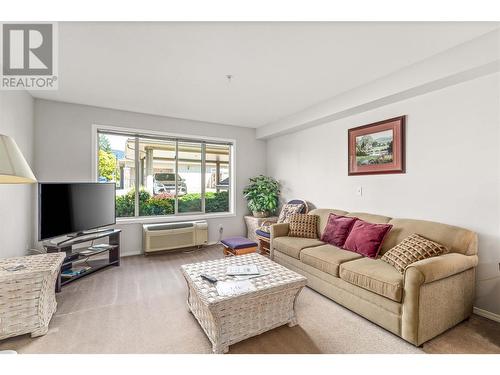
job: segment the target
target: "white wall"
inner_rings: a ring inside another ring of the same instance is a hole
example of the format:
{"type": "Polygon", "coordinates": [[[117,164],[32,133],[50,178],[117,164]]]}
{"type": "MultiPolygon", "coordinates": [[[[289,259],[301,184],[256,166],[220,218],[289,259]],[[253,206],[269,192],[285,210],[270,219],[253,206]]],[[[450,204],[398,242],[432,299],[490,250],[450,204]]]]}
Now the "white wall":
{"type": "MultiPolygon", "coordinates": [[[[92,181],[92,125],[97,124],[192,135],[236,139],[236,173],[235,177],[236,199],[236,216],[209,220],[209,242],[215,242],[219,239],[218,224],[223,224],[225,236],[245,234],[246,229],[243,218],[248,211],[241,192],[248,181],[248,178],[265,172],[265,141],[256,140],[254,129],[208,123],[128,112],[81,105],[35,99],[35,168],[38,179],[43,182],[59,182],[92,181]]],[[[142,226],[138,224],[117,225],[122,230],[122,254],[138,254],[142,248],[142,226]]]]}
{"type": "Polygon", "coordinates": [[[446,50],[372,81],[342,93],[310,107],[258,128],[257,135],[259,139],[282,135],[305,129],[322,123],[331,122],[404,100],[486,75],[500,71],[500,28],[446,50]]]}
{"type": "MultiPolygon", "coordinates": [[[[33,243],[33,195],[35,190],[33,185],[0,185],[0,258],[25,255],[33,243]]],[[[33,98],[27,93],[23,91],[0,91],[0,134],[10,135],[15,140],[29,164],[33,167],[33,98]]]]}
{"type": "Polygon", "coordinates": [[[376,213],[394,217],[403,217],[432,220],[465,227],[479,233],[480,243],[476,301],[475,306],[500,315],[500,275],[499,271],[500,253],[500,75],[497,73],[375,109],[353,116],[268,140],[267,147],[267,174],[282,181],[284,199],[302,198],[312,202],[316,207],[335,208],[376,213]],[[407,114],[406,157],[407,174],[363,176],[347,176],[347,129],[393,117],[407,114]],[[356,186],[363,186],[362,197],[356,195],[356,186]]]}

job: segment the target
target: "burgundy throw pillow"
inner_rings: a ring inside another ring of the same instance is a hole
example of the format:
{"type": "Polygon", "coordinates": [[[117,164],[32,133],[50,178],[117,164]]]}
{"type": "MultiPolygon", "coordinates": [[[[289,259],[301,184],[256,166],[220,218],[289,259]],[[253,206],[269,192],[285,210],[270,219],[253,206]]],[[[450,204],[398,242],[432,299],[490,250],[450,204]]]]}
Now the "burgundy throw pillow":
{"type": "Polygon", "coordinates": [[[357,218],[353,217],[349,217],[337,215],[331,213],[328,218],[328,221],[324,231],[321,237],[321,241],[325,242],[338,247],[342,247],[344,244],[357,218]]]}
{"type": "Polygon", "coordinates": [[[380,250],[383,240],[392,227],[392,224],[374,224],[358,219],[354,224],[346,240],[343,248],[360,254],[366,257],[376,258],[380,250]]]}

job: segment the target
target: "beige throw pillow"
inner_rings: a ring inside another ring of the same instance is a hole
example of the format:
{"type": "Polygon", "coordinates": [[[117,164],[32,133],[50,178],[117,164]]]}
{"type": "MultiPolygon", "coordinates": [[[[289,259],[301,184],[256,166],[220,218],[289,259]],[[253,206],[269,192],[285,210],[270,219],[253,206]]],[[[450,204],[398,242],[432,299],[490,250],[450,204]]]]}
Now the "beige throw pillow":
{"type": "Polygon", "coordinates": [[[447,248],[440,244],[427,239],[417,234],[412,234],[397,245],[386,252],[381,259],[395,267],[399,272],[403,274],[406,268],[411,264],[417,261],[432,257],[441,255],[448,252],[447,248]]]}
{"type": "Polygon", "coordinates": [[[300,214],[294,214],[289,217],[289,232],[288,236],[292,237],[313,238],[317,238],[317,228],[319,216],[318,215],[300,214]]]}

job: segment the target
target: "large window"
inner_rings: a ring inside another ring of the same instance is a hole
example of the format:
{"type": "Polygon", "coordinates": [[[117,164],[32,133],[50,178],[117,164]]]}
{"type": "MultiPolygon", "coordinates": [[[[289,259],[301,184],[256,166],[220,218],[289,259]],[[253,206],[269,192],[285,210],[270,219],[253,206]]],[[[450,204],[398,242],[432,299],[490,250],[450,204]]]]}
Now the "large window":
{"type": "Polygon", "coordinates": [[[143,136],[112,131],[98,130],[98,156],[97,173],[99,182],[115,182],[117,187],[116,208],[117,217],[135,217],[230,212],[231,166],[232,143],[220,142],[143,136]]]}

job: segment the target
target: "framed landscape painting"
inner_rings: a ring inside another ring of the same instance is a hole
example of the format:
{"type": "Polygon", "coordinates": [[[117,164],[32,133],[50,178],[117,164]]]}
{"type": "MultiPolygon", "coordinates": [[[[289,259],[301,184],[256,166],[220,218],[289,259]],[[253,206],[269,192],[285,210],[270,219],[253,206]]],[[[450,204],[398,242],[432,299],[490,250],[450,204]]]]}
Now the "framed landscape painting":
{"type": "Polygon", "coordinates": [[[398,117],[362,126],[354,128],[348,130],[348,174],[353,175],[376,174],[401,173],[405,173],[405,116],[398,117]]]}

